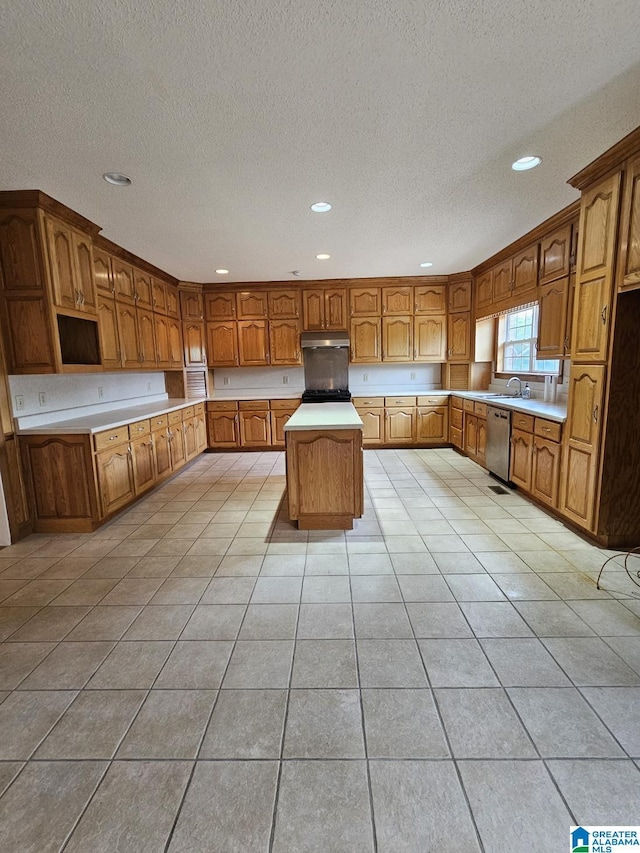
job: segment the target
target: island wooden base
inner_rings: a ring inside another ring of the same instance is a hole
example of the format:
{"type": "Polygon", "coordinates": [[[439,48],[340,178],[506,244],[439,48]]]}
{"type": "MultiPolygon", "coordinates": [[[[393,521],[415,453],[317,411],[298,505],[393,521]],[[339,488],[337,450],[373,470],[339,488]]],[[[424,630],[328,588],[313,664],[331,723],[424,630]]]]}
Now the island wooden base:
{"type": "Polygon", "coordinates": [[[354,519],[363,516],[363,471],[362,430],[296,430],[286,432],[286,464],[289,519],[297,522],[299,529],[315,530],[320,529],[352,529],[354,519]]]}

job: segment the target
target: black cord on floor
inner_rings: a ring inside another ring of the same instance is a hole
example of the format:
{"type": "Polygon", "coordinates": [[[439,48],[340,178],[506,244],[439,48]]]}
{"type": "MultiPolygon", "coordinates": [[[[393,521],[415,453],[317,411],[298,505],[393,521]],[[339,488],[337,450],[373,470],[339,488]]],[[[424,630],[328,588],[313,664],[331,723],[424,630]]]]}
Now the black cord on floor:
{"type": "Polygon", "coordinates": [[[605,568],[610,562],[620,557],[624,556],[624,569],[631,581],[640,588],[640,568],[636,571],[629,568],[629,557],[636,557],[640,558],[640,546],[630,549],[626,554],[621,553],[612,555],[603,564],[598,575],[596,586],[598,590],[601,590],[600,581],[605,568]]]}

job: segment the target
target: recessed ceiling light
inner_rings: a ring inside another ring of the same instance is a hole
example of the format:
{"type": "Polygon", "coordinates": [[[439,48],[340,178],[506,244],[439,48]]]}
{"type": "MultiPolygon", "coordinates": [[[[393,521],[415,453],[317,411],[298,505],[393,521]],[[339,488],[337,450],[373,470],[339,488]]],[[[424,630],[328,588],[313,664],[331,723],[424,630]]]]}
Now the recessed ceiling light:
{"type": "Polygon", "coordinates": [[[525,171],[536,167],[541,164],[542,158],[535,155],[527,156],[518,159],[512,164],[511,168],[516,171],[525,171]]]}
{"type": "Polygon", "coordinates": [[[312,211],[320,213],[328,212],[332,207],[331,203],[321,201],[314,203],[310,206],[312,211]]]}
{"type": "Polygon", "coordinates": [[[215,272],[220,275],[225,275],[229,273],[229,270],[227,269],[216,269],[215,272]]]}
{"type": "Polygon", "coordinates": [[[419,266],[422,268],[428,268],[433,266],[433,263],[431,262],[424,262],[419,264],[419,266]]]}
{"type": "Polygon", "coordinates": [[[113,185],[120,186],[127,186],[131,185],[132,181],[129,177],[123,174],[114,172],[108,172],[103,174],[103,179],[107,182],[113,185]]]}
{"type": "Polygon", "coordinates": [[[316,257],[319,260],[326,260],[330,258],[331,257],[330,255],[325,253],[320,253],[322,254],[317,254],[316,257]]]}

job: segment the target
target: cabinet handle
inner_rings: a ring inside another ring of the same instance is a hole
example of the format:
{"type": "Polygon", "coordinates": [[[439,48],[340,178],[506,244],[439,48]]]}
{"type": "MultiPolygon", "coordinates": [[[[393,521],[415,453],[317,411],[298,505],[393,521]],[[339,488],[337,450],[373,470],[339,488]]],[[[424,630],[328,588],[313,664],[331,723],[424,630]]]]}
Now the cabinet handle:
{"type": "Polygon", "coordinates": [[[542,431],[546,433],[550,433],[551,432],[550,428],[546,427],[541,427],[542,431]]]}
{"type": "Polygon", "coordinates": [[[566,336],[563,344],[565,353],[568,351],[569,347],[569,338],[570,337],[566,336]]]}
{"type": "Polygon", "coordinates": [[[602,310],[601,315],[602,323],[606,325],[607,311],[608,306],[606,305],[605,305],[602,310]]]}
{"type": "Polygon", "coordinates": [[[598,415],[599,407],[600,406],[596,405],[593,410],[592,414],[594,423],[597,423],[598,419],[598,415]]]}
{"type": "Polygon", "coordinates": [[[80,294],[81,298],[81,305],[84,305],[85,303],[85,296],[83,292],[81,290],[80,294]]]}
{"type": "Polygon", "coordinates": [[[109,441],[112,441],[117,439],[118,437],[118,435],[114,435],[109,437],[109,441]]]}

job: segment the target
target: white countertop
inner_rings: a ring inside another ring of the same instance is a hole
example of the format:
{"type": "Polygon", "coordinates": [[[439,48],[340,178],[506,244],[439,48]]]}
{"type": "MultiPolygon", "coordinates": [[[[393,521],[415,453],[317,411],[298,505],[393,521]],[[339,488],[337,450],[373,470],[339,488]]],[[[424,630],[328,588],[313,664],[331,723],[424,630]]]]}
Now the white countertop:
{"type": "Polygon", "coordinates": [[[545,418],[560,423],[565,423],[567,416],[567,410],[566,403],[549,403],[539,399],[524,399],[517,397],[496,397],[492,392],[476,391],[472,392],[466,391],[452,391],[448,392],[441,392],[454,396],[485,402],[490,405],[545,418]]]}
{"type": "Polygon", "coordinates": [[[362,429],[363,423],[352,403],[344,402],[337,403],[302,403],[284,426],[284,431],[309,430],[329,430],[362,429]]]}
{"type": "Polygon", "coordinates": [[[92,434],[120,427],[136,421],[157,416],[161,414],[181,409],[205,401],[201,399],[178,399],[174,398],[163,401],[158,401],[71,419],[52,422],[48,425],[16,430],[18,435],[92,434]]]}

